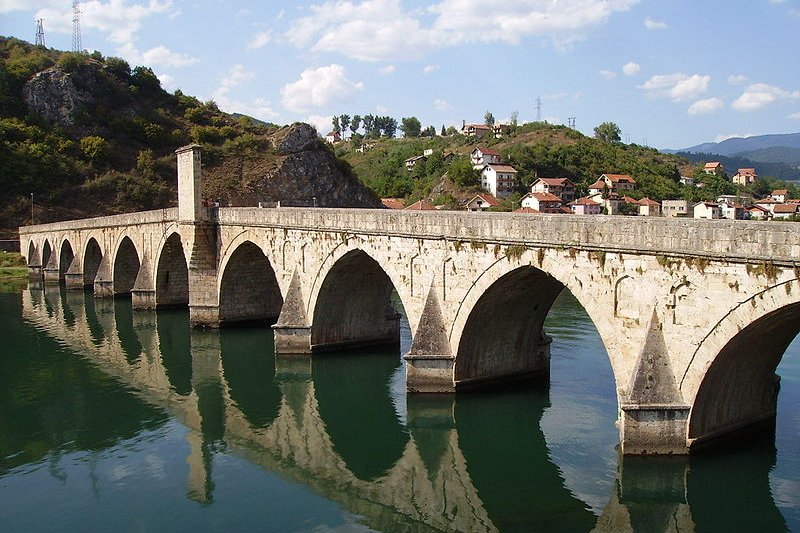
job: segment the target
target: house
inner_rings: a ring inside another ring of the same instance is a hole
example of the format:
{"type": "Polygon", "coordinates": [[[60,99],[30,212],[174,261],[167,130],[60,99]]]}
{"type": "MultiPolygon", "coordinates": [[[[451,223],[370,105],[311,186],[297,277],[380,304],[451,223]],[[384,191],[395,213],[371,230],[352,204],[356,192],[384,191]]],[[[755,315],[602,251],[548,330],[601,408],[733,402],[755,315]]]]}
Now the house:
{"type": "Polygon", "coordinates": [[[432,149],[426,149],[422,152],[425,157],[429,157],[432,155],[433,155],[434,150],[432,149]]]}
{"type": "Polygon", "coordinates": [[[684,217],[689,216],[694,204],[688,200],[681,199],[679,200],[662,200],[662,215],[669,217],[684,217]]]}
{"type": "Polygon", "coordinates": [[[419,155],[415,156],[409,158],[404,161],[406,168],[409,172],[413,171],[414,167],[421,161],[426,161],[428,156],[423,155],[419,155]]]}
{"type": "Polygon", "coordinates": [[[468,137],[477,138],[481,138],[488,134],[492,129],[485,124],[466,124],[463,120],[462,122],[461,134],[468,137]]]}
{"type": "Polygon", "coordinates": [[[482,169],[485,164],[501,164],[501,157],[499,153],[493,150],[477,147],[471,151],[470,157],[473,168],[482,169]]]}
{"type": "Polygon", "coordinates": [[[601,214],[602,208],[599,203],[588,197],[581,197],[569,203],[568,206],[573,214],[584,215],[597,215],[601,214]]]}
{"type": "Polygon", "coordinates": [[[691,177],[684,176],[680,176],[679,181],[682,185],[689,186],[694,186],[695,184],[695,178],[691,177]]]}
{"type": "Polygon", "coordinates": [[[564,202],[570,203],[575,197],[575,186],[573,182],[567,178],[539,178],[531,185],[531,192],[543,192],[552,194],[559,197],[564,202]]]}
{"type": "Polygon", "coordinates": [[[484,193],[480,193],[466,203],[466,209],[469,211],[485,211],[491,207],[495,207],[501,205],[497,198],[489,194],[484,193]]]}
{"type": "Polygon", "coordinates": [[[531,192],[522,197],[521,203],[522,207],[529,207],[543,213],[561,213],[562,202],[560,198],[550,193],[542,192],[531,192]]]}
{"type": "Polygon", "coordinates": [[[694,218],[703,219],[717,219],[721,218],[721,210],[720,205],[714,202],[704,201],[696,204],[693,209],[693,214],[694,218]]]}
{"type": "Polygon", "coordinates": [[[740,168],[737,172],[732,178],[732,183],[744,186],[751,185],[757,181],[758,177],[754,168],[740,168]]]}
{"type": "Polygon", "coordinates": [[[392,209],[396,209],[400,210],[404,209],[404,204],[402,199],[396,198],[382,198],[381,201],[383,205],[387,208],[392,209]]]}
{"type": "Polygon", "coordinates": [[[590,198],[601,205],[601,212],[611,215],[619,214],[619,205],[622,200],[617,193],[608,193],[604,195],[602,192],[596,193],[591,193],[586,196],[590,198]]]}
{"type": "Polygon", "coordinates": [[[326,134],[325,137],[326,142],[333,144],[340,141],[341,137],[340,132],[336,131],[331,131],[326,134]]]}
{"type": "Polygon", "coordinates": [[[638,207],[639,205],[638,214],[640,216],[661,216],[661,204],[658,202],[645,197],[638,201],[638,207]]]}
{"type": "Polygon", "coordinates": [[[772,191],[771,196],[772,199],[778,202],[784,203],[788,200],[789,194],[787,189],[779,189],[772,191]]]}
{"type": "Polygon", "coordinates": [[[722,204],[737,204],[750,205],[753,201],[752,196],[748,195],[720,195],[716,198],[716,202],[722,204]]]}
{"type": "Polygon", "coordinates": [[[404,208],[404,210],[436,210],[435,206],[431,203],[423,199],[416,202],[404,208]]]}
{"type": "Polygon", "coordinates": [[[512,211],[515,213],[537,214],[541,213],[535,209],[528,207],[522,207],[512,211]]]}
{"type": "Polygon", "coordinates": [[[772,218],[772,213],[768,210],[764,208],[756,205],[746,208],[748,216],[751,220],[767,220],[772,218]]]}
{"type": "Polygon", "coordinates": [[[503,124],[497,124],[492,127],[493,133],[495,138],[501,138],[509,133],[510,129],[509,125],[503,124]]]}
{"type": "Polygon", "coordinates": [[[513,193],[516,187],[516,179],[517,171],[511,165],[495,164],[486,164],[481,172],[481,184],[483,189],[488,191],[496,197],[501,198],[505,197],[513,193]]]}
{"type": "Polygon", "coordinates": [[[635,181],[630,175],[614,174],[602,174],[596,182],[589,186],[589,190],[590,196],[605,191],[608,193],[619,193],[632,190],[635,188],[635,181]]]}
{"type": "Polygon", "coordinates": [[[743,205],[736,203],[720,203],[721,214],[721,218],[733,220],[743,220],[748,218],[748,211],[743,205]]]}
{"type": "Polygon", "coordinates": [[[703,171],[707,174],[711,174],[721,176],[724,174],[724,168],[721,162],[707,162],[704,166],[703,171]]]}
{"type": "Polygon", "coordinates": [[[753,203],[758,206],[766,210],[771,214],[774,213],[774,209],[777,205],[781,205],[783,203],[777,201],[770,197],[768,197],[763,199],[757,200],[753,203]]]}
{"type": "Polygon", "coordinates": [[[786,219],[794,217],[798,214],[798,204],[792,203],[782,203],[774,206],[773,213],[773,219],[786,219]]]}

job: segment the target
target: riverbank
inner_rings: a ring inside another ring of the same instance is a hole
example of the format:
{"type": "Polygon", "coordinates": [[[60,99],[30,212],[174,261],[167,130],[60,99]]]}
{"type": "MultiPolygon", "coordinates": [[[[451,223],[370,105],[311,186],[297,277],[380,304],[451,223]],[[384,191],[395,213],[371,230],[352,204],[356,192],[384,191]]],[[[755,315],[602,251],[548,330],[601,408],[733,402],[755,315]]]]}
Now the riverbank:
{"type": "Polygon", "coordinates": [[[27,269],[24,257],[19,254],[0,251],[0,291],[18,290],[26,288],[28,278],[27,269]]]}

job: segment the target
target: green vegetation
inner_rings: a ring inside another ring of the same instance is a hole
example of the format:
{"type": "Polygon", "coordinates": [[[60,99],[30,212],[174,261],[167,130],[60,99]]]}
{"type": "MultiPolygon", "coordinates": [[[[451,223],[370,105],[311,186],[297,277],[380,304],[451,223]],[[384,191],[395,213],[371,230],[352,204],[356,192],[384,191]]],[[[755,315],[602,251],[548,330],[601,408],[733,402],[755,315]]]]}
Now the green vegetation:
{"type": "Polygon", "coordinates": [[[27,269],[24,257],[19,254],[0,251],[0,291],[15,291],[25,287],[27,284],[27,269]]]}
{"type": "Polygon", "coordinates": [[[204,163],[213,164],[224,157],[239,159],[268,151],[269,142],[264,138],[278,128],[273,125],[264,125],[244,116],[235,117],[220,112],[213,102],[204,103],[179,91],[171,94],[163,90],[158,79],[150,68],[142,66],[132,68],[124,59],[64,52],[35,46],[19,39],[0,37],[0,169],[0,235],[10,235],[17,226],[31,221],[31,207],[34,222],[167,207],[174,196],[175,180],[174,149],[192,142],[202,143],[204,163]],[[79,95],[74,112],[63,120],[44,117],[29,111],[23,99],[23,87],[33,76],[52,67],[60,68],[79,95]]]}

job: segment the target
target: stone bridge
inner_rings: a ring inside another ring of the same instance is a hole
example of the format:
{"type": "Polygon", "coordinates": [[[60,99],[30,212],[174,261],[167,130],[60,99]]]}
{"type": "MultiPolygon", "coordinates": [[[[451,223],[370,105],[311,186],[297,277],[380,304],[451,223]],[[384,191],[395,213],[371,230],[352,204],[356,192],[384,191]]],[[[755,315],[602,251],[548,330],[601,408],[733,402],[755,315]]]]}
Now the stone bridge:
{"type": "Polygon", "coordinates": [[[616,381],[621,446],[626,454],[684,453],[716,438],[774,422],[779,379],[775,372],[783,353],[800,328],[800,284],[797,279],[800,233],[792,223],[620,217],[338,209],[206,208],[201,200],[200,147],[193,146],[178,150],[179,208],[41,225],[20,228],[20,242],[33,278],[75,289],[92,288],[96,297],[130,295],[135,310],[188,304],[193,326],[213,327],[244,321],[273,323],[276,353],[295,357],[321,350],[399,341],[399,307],[407,317],[414,338],[406,359],[409,392],[453,392],[510,379],[549,375],[549,338],[541,327],[556,296],[566,287],[584,307],[603,340],[616,381]]]}

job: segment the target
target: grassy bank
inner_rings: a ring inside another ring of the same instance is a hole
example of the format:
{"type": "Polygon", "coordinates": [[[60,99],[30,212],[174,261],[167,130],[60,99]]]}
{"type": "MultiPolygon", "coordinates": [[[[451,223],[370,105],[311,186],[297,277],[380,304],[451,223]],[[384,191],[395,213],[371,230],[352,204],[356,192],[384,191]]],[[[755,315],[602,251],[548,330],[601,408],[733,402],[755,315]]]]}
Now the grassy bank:
{"type": "Polygon", "coordinates": [[[24,257],[19,254],[0,251],[0,291],[13,290],[18,290],[25,287],[28,281],[26,264],[24,257]]]}

